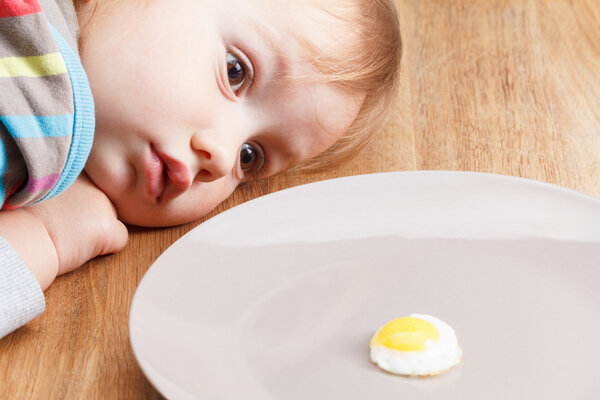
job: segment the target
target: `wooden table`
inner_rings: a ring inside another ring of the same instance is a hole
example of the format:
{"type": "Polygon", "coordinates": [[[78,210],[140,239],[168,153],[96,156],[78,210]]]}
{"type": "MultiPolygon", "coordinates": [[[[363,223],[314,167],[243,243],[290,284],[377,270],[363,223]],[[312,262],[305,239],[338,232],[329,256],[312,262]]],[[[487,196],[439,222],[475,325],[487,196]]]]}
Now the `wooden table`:
{"type": "MultiPolygon", "coordinates": [[[[283,175],[241,188],[207,218],[252,198],[307,182],[349,175],[386,171],[436,169],[475,171],[514,175],[552,183],[600,197],[600,2],[593,0],[559,1],[473,0],[399,0],[404,44],[400,93],[394,105],[395,113],[387,127],[358,158],[334,170],[316,174],[283,175]]],[[[47,307],[43,315],[0,341],[0,398],[60,398],[111,399],[160,398],[140,370],[133,356],[128,339],[128,310],[137,284],[153,262],[170,244],[202,221],[162,230],[132,229],[128,246],[118,254],[93,260],[75,272],[58,279],[46,293],[47,307]]]]}

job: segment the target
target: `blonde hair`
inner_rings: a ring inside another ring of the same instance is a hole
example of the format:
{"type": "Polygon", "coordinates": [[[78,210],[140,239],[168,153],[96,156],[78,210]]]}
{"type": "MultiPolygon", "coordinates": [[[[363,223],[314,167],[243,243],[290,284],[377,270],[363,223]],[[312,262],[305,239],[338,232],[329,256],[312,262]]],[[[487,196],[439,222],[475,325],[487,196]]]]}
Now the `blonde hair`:
{"type": "Polygon", "coordinates": [[[329,14],[352,28],[352,34],[347,36],[348,44],[341,43],[342,51],[324,54],[323,51],[307,43],[305,45],[314,66],[324,79],[351,93],[359,93],[364,95],[364,100],[356,117],[348,129],[328,150],[300,165],[295,169],[312,171],[326,169],[353,158],[364,148],[377,132],[383,128],[391,111],[390,104],[395,96],[398,88],[402,46],[398,14],[393,0],[363,0],[325,1],[314,1],[314,5],[322,7],[329,14]]]}

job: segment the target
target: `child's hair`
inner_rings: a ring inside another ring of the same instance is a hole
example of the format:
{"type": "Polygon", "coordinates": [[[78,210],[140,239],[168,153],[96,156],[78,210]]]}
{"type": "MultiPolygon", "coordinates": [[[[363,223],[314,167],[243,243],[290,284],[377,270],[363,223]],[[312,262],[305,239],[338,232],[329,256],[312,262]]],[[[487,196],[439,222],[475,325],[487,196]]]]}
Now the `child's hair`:
{"type": "MultiPolygon", "coordinates": [[[[307,40],[301,40],[307,53],[306,57],[320,74],[321,78],[351,93],[364,94],[364,99],[357,115],[346,133],[333,144],[328,150],[296,167],[297,170],[321,170],[331,167],[354,157],[384,125],[391,109],[390,104],[393,100],[398,89],[402,46],[398,15],[394,0],[295,0],[318,8],[345,25],[349,34],[339,38],[329,49],[321,49],[307,40]],[[339,51],[329,51],[335,46],[339,51]]],[[[91,29],[93,17],[103,0],[96,0],[94,10],[84,23],[82,35],[91,29]]],[[[83,0],[74,0],[75,5],[78,9],[83,0]]]]}
{"type": "Polygon", "coordinates": [[[346,37],[348,42],[354,41],[359,43],[339,43],[344,53],[329,52],[325,54],[321,51],[308,45],[309,54],[314,66],[326,80],[335,84],[351,93],[361,93],[366,96],[355,119],[347,131],[330,149],[300,165],[299,170],[321,170],[331,167],[356,156],[359,152],[385,124],[391,109],[391,104],[396,94],[399,83],[400,64],[402,55],[402,46],[398,13],[393,0],[316,0],[314,5],[322,4],[329,14],[352,27],[353,34],[346,37]]]}

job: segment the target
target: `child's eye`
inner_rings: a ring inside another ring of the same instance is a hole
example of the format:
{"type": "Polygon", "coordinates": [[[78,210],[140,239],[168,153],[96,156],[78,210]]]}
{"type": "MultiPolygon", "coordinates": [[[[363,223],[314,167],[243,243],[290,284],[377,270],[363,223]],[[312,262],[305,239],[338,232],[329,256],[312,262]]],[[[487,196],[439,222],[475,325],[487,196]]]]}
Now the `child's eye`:
{"type": "Polygon", "coordinates": [[[253,71],[249,61],[242,56],[228,51],[227,56],[227,72],[229,84],[232,90],[236,93],[246,86],[247,86],[251,83],[253,76],[253,71]]]}
{"type": "Polygon", "coordinates": [[[245,143],[241,146],[240,153],[240,166],[242,170],[245,174],[254,174],[261,170],[263,166],[265,159],[264,151],[258,144],[252,143],[245,143]]]}

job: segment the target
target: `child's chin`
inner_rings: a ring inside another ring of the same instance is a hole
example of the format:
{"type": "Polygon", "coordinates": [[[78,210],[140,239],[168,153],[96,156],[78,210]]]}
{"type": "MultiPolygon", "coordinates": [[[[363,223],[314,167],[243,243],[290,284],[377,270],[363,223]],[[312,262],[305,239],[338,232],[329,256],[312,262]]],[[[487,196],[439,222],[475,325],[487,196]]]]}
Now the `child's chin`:
{"type": "Polygon", "coordinates": [[[204,216],[206,213],[199,215],[195,214],[193,215],[183,212],[169,209],[168,207],[153,206],[130,206],[120,207],[119,204],[114,204],[117,211],[118,219],[127,224],[143,227],[166,227],[179,225],[191,222],[204,216]]]}

